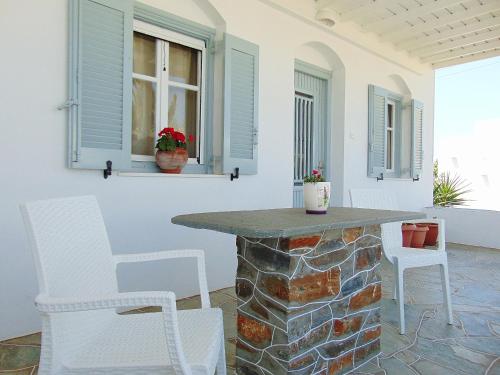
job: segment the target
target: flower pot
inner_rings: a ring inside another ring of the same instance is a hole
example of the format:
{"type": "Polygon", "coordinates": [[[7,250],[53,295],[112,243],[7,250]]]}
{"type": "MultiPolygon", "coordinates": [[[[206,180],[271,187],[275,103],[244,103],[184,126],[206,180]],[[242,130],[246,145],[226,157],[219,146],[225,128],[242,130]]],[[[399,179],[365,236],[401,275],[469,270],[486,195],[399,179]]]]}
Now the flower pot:
{"type": "Polygon", "coordinates": [[[331,189],[330,188],[330,182],[318,182],[314,183],[304,183],[304,202],[306,213],[311,214],[326,214],[329,205],[331,189]]]}
{"type": "Polygon", "coordinates": [[[412,242],[413,234],[416,228],[416,225],[412,224],[408,224],[404,223],[403,225],[402,223],[402,246],[405,247],[410,247],[412,242]]]}
{"type": "Polygon", "coordinates": [[[423,248],[423,247],[427,233],[429,230],[428,226],[420,225],[422,226],[416,226],[415,231],[414,229],[411,245],[412,248],[423,248]]]}
{"type": "Polygon", "coordinates": [[[160,169],[162,173],[166,173],[179,174],[188,161],[188,154],[186,149],[178,147],[175,151],[164,151],[158,150],[156,153],[156,162],[160,169]]]}
{"type": "Polygon", "coordinates": [[[437,242],[438,234],[438,224],[434,223],[420,223],[416,226],[421,226],[428,227],[428,231],[424,242],[424,246],[435,246],[437,242]]]}

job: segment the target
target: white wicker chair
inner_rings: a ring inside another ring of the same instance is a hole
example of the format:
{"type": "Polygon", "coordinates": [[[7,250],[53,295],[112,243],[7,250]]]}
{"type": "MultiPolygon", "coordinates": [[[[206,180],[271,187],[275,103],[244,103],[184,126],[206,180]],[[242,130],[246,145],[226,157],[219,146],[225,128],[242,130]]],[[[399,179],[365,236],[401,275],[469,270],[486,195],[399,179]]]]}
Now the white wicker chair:
{"type": "MultiPolygon", "coordinates": [[[[447,255],[445,248],[445,222],[441,219],[424,219],[420,220],[410,220],[406,222],[416,223],[421,222],[429,223],[433,222],[438,224],[439,231],[438,236],[438,245],[436,250],[416,249],[402,247],[402,241],[401,222],[382,224],[382,232],[383,252],[387,260],[393,264],[394,272],[393,299],[397,299],[399,307],[400,331],[401,335],[405,333],[404,303],[404,280],[403,275],[405,269],[419,267],[434,265],[440,265],[444,300],[447,310],[447,316],[449,325],[453,323],[451,299],[449,281],[447,255]]],[[[394,196],[382,190],[376,189],[351,189],[350,192],[352,207],[376,209],[398,210],[399,208],[394,196]]]]}
{"type": "Polygon", "coordinates": [[[35,303],[42,316],[42,343],[39,375],[58,374],[202,374],[226,374],[222,314],[220,309],[210,307],[205,271],[204,254],[202,250],[181,250],[125,255],[112,255],[105,227],[97,201],[94,196],[86,196],[33,202],[22,205],[21,209],[34,255],[40,290],[35,303]],[[199,285],[201,293],[202,309],[177,311],[175,294],[171,292],[140,292],[118,293],[116,270],[117,263],[142,262],[189,257],[197,259],[199,285]],[[156,313],[123,315],[115,313],[117,308],[137,308],[145,306],[162,306],[162,312],[156,313]]]}

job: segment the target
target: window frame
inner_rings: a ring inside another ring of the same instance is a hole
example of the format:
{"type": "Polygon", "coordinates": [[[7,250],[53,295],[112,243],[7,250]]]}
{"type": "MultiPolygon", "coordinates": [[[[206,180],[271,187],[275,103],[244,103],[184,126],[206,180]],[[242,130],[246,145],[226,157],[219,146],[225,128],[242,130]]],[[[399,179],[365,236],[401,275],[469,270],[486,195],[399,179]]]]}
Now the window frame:
{"type": "MultiPolygon", "coordinates": [[[[134,2],[134,21],[141,21],[149,25],[153,25],[165,30],[168,30],[203,41],[205,44],[206,50],[205,99],[205,108],[202,115],[205,116],[204,137],[202,143],[203,154],[199,155],[204,159],[204,164],[187,164],[183,169],[182,173],[191,174],[209,174],[214,173],[213,138],[214,88],[216,29],[200,24],[140,2],[134,2]]],[[[139,173],[148,172],[158,172],[158,167],[154,161],[132,161],[130,171],[139,173]]]]}
{"type": "MultiPolygon", "coordinates": [[[[156,75],[153,79],[153,77],[133,72],[132,78],[156,83],[155,118],[155,125],[154,144],[158,138],[157,134],[168,121],[168,105],[169,91],[170,87],[176,87],[197,92],[197,109],[198,107],[196,122],[197,133],[196,138],[196,158],[188,158],[188,164],[198,164],[203,165],[205,161],[205,152],[204,148],[205,132],[206,125],[205,121],[206,91],[206,69],[207,51],[206,44],[203,40],[157,26],[140,20],[134,19],[133,24],[133,32],[138,32],[156,38],[156,75]],[[197,85],[186,84],[170,80],[169,67],[169,43],[174,43],[188,47],[199,51],[199,57],[197,71],[197,85]],[[162,67],[166,68],[165,72],[162,67]]],[[[155,156],[139,155],[131,153],[131,158],[132,162],[154,162],[155,156]]]]}
{"type": "Polygon", "coordinates": [[[402,95],[387,91],[385,114],[385,159],[385,168],[384,177],[391,178],[399,178],[401,175],[401,164],[400,160],[401,156],[402,141],[401,137],[402,129],[402,111],[403,107],[402,103],[403,99],[402,95]],[[387,168],[387,148],[388,144],[387,139],[387,135],[389,127],[389,118],[388,109],[389,105],[393,105],[393,120],[391,133],[393,138],[392,151],[392,169],[387,168]]]}

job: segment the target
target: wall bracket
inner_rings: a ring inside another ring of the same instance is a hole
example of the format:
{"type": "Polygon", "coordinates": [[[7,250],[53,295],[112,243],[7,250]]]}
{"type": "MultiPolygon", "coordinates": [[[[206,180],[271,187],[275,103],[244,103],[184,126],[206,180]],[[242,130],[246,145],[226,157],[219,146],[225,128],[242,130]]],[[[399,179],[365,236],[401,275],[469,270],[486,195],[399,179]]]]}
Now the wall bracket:
{"type": "Polygon", "coordinates": [[[110,176],[112,175],[112,161],[108,160],[106,163],[106,169],[103,170],[103,174],[105,180],[106,179],[110,176]]]}
{"type": "Polygon", "coordinates": [[[234,173],[231,173],[230,176],[230,180],[233,181],[235,179],[239,179],[239,167],[237,167],[234,169],[234,173]]]}

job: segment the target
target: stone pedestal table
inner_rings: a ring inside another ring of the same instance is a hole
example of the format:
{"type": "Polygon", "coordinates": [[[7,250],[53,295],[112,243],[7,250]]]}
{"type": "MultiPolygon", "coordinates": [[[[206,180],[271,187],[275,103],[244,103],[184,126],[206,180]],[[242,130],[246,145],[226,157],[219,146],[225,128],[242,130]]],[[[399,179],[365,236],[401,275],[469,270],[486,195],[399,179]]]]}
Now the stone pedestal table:
{"type": "Polygon", "coordinates": [[[350,208],[330,208],[326,215],[307,215],[303,209],[282,209],[204,213],[177,216],[172,219],[173,223],[200,229],[207,229],[236,235],[238,265],[236,279],[236,291],[238,302],[236,364],[237,373],[242,375],[319,374],[344,374],[362,365],[380,353],[380,316],[381,280],[378,268],[382,253],[381,230],[380,224],[425,217],[420,213],[350,208]]]}

